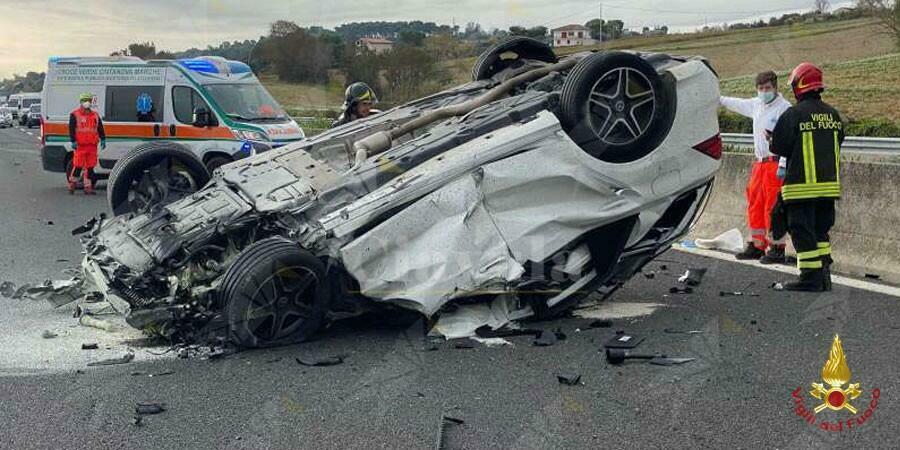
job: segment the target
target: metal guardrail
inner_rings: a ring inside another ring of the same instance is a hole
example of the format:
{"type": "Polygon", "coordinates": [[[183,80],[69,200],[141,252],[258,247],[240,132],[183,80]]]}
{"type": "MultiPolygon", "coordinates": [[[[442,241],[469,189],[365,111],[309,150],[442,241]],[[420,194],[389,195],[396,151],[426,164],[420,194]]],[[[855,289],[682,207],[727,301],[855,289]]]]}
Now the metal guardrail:
{"type": "MultiPolygon", "coordinates": [[[[859,153],[900,154],[900,138],[882,138],[849,136],[845,138],[842,148],[843,151],[855,153],[859,153]]],[[[729,133],[722,133],[723,143],[731,145],[746,147],[754,146],[753,135],[749,134],[729,133]]]]}

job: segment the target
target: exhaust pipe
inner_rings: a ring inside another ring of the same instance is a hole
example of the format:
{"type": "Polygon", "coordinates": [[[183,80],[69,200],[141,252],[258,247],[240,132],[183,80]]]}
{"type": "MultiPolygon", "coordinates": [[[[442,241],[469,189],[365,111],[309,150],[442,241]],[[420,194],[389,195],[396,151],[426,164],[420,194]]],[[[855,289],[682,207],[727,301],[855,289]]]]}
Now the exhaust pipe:
{"type": "Polygon", "coordinates": [[[478,97],[460,104],[447,106],[430,112],[393,129],[376,133],[354,142],[355,158],[354,165],[348,172],[352,172],[359,168],[365,162],[369,156],[381,153],[390,149],[392,144],[393,140],[440,120],[463,115],[499,99],[521,83],[533,81],[554,72],[569,70],[579,61],[575,58],[570,58],[562,62],[525,72],[507,80],[478,97]]]}

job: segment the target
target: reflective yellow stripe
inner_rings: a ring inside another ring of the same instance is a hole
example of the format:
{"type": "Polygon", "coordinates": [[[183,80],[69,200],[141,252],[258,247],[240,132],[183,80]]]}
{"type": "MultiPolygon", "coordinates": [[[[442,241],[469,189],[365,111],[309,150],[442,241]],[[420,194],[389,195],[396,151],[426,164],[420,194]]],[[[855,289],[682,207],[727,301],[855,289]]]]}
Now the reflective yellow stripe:
{"type": "Polygon", "coordinates": [[[818,243],[817,245],[819,249],[818,251],[820,256],[826,256],[831,254],[831,248],[830,243],[824,242],[826,243],[818,243]]]}
{"type": "Polygon", "coordinates": [[[805,184],[791,184],[782,186],[782,195],[784,200],[805,199],[823,197],[840,197],[840,184],[837,182],[821,182],[823,183],[805,184]]]}
{"type": "Polygon", "coordinates": [[[835,160],[835,178],[838,182],[840,178],[839,174],[840,172],[840,147],[838,131],[834,131],[834,138],[835,160]]]}
{"type": "Polygon", "coordinates": [[[810,251],[802,252],[798,252],[797,255],[798,260],[805,260],[817,258],[820,254],[819,250],[812,250],[810,251]]]}
{"type": "Polygon", "coordinates": [[[804,165],[805,180],[807,184],[812,184],[816,183],[817,179],[816,175],[815,156],[814,142],[812,132],[803,132],[802,140],[804,165]]]}
{"type": "Polygon", "coordinates": [[[824,248],[830,248],[831,246],[829,242],[821,242],[817,243],[817,248],[821,249],[824,248]]]}
{"type": "Polygon", "coordinates": [[[817,269],[822,268],[822,262],[818,260],[816,261],[799,261],[798,259],[798,268],[803,269],[817,269]]]}

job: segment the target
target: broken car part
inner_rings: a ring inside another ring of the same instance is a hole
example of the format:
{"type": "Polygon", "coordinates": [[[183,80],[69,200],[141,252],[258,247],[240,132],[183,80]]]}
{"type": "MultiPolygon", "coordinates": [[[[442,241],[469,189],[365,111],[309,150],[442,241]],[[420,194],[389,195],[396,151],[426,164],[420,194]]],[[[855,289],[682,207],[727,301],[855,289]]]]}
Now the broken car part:
{"type": "Polygon", "coordinates": [[[665,328],[664,331],[665,333],[674,334],[702,334],[704,330],[678,330],[669,328],[665,328]]]}
{"type": "Polygon", "coordinates": [[[102,330],[109,332],[115,331],[116,327],[111,323],[102,319],[98,319],[88,315],[84,315],[79,317],[79,322],[81,325],[102,330]]]}
{"type": "Polygon", "coordinates": [[[318,357],[310,356],[299,357],[295,360],[300,364],[306,366],[317,367],[330,366],[342,364],[344,362],[345,356],[341,355],[335,355],[333,356],[318,357]]]}
{"type": "Polygon", "coordinates": [[[559,383],[567,385],[578,385],[581,379],[581,375],[576,373],[561,373],[556,375],[559,383]]]}
{"type": "Polygon", "coordinates": [[[152,415],[159,414],[166,411],[165,403],[157,402],[138,402],[135,406],[135,413],[138,415],[152,415]]]}
{"type": "Polygon", "coordinates": [[[82,350],[94,350],[99,348],[98,344],[96,343],[83,343],[81,347],[82,350]]]}
{"type": "Polygon", "coordinates": [[[705,268],[689,268],[678,280],[679,282],[687,284],[689,286],[700,286],[703,277],[708,270],[705,268]]]}
{"type": "Polygon", "coordinates": [[[112,358],[93,362],[86,364],[89,366],[98,366],[117,365],[130,363],[134,359],[135,355],[131,352],[127,352],[122,356],[118,358],[112,358]]]}
{"type": "Polygon", "coordinates": [[[694,358],[672,358],[665,355],[637,354],[626,349],[612,348],[606,348],[606,358],[609,363],[614,364],[622,364],[625,360],[632,359],[649,361],[651,364],[667,366],[686,363],[694,360],[694,358]]]}
{"type": "Polygon", "coordinates": [[[644,339],[643,337],[627,334],[622,331],[617,331],[616,334],[603,343],[603,346],[607,348],[633,348],[639,345],[644,339]]]}

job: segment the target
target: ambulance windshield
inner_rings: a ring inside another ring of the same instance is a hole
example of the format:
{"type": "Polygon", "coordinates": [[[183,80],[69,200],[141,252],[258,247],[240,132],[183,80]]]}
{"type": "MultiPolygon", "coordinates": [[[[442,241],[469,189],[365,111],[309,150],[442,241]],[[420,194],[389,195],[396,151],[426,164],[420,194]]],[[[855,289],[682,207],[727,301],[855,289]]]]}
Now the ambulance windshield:
{"type": "Polygon", "coordinates": [[[265,89],[259,83],[236,83],[234,84],[208,84],[204,86],[214,101],[231,119],[249,121],[284,121],[288,119],[286,113],[265,89]]]}

